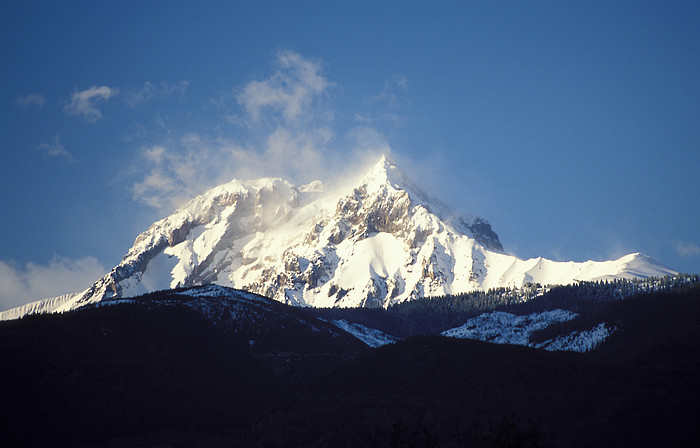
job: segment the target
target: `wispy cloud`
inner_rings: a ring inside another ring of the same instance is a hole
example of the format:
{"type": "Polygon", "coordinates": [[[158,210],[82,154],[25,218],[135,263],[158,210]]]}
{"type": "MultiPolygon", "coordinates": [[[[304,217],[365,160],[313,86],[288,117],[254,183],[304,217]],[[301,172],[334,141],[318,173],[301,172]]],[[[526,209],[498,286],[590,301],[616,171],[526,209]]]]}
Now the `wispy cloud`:
{"type": "Polygon", "coordinates": [[[278,53],[276,59],[276,72],[268,78],[260,81],[251,81],[242,88],[236,97],[241,106],[245,109],[248,119],[254,123],[259,123],[265,117],[273,120],[281,118],[287,125],[302,119],[309,120],[313,107],[332,84],[322,74],[322,63],[318,60],[307,59],[295,52],[285,50],[278,53]]]}
{"type": "Polygon", "coordinates": [[[25,96],[18,96],[15,100],[15,104],[20,107],[24,108],[35,107],[40,108],[44,106],[46,101],[44,96],[36,93],[32,93],[25,96]]]}
{"type": "Polygon", "coordinates": [[[189,81],[180,81],[180,82],[172,85],[162,81],[159,85],[155,85],[149,82],[144,83],[143,87],[137,90],[130,90],[125,93],[125,99],[128,104],[133,107],[150,101],[157,98],[167,98],[176,93],[184,93],[187,89],[189,85],[189,81]]]}
{"type": "Polygon", "coordinates": [[[404,75],[394,74],[389,81],[385,82],[383,89],[380,93],[371,98],[371,102],[386,101],[391,109],[400,107],[401,102],[400,95],[407,90],[407,79],[404,75]]]}
{"type": "Polygon", "coordinates": [[[64,147],[60,142],[57,135],[52,143],[41,143],[38,148],[44,149],[49,156],[63,158],[69,161],[74,161],[74,158],[72,154],[64,148],[64,147]]]}
{"type": "Polygon", "coordinates": [[[408,83],[407,79],[404,75],[396,74],[390,77],[383,85],[381,91],[377,94],[372,96],[364,101],[370,110],[362,114],[355,113],[353,120],[358,123],[371,124],[375,126],[383,126],[389,129],[397,129],[407,120],[400,112],[406,104],[405,95],[408,88],[408,83]]]}
{"type": "Polygon", "coordinates": [[[353,121],[357,123],[361,123],[365,124],[367,123],[371,123],[371,118],[365,115],[357,113],[353,113],[353,121]]]}
{"type": "Polygon", "coordinates": [[[65,112],[72,115],[82,115],[88,120],[93,122],[99,120],[102,116],[101,112],[97,107],[98,104],[106,102],[111,98],[119,94],[119,89],[105,86],[93,86],[89,89],[73,93],[71,97],[71,102],[64,107],[65,112]]]}
{"type": "Polygon", "coordinates": [[[105,267],[96,259],[92,257],[85,257],[77,259],[72,259],[61,257],[55,257],[45,265],[30,263],[21,266],[10,260],[0,260],[0,310],[12,308],[33,301],[65,294],[79,292],[85,289],[106,272],[105,267]]]}
{"type": "Polygon", "coordinates": [[[135,183],[132,187],[133,196],[138,201],[159,209],[172,210],[197,194],[214,185],[230,180],[227,176],[242,162],[246,152],[234,144],[224,141],[207,141],[194,134],[189,134],[167,146],[154,146],[143,150],[140,162],[147,170],[142,180],[135,183]]]}
{"type": "MultiPolygon", "coordinates": [[[[235,178],[248,179],[263,177],[282,177],[300,185],[316,179],[327,181],[329,177],[339,178],[343,173],[352,169],[354,160],[378,159],[380,153],[389,153],[389,145],[380,133],[365,124],[344,132],[339,140],[333,126],[333,111],[330,105],[333,83],[324,77],[322,61],[309,59],[290,51],[281,51],[276,54],[273,74],[263,79],[253,80],[234,90],[237,110],[233,123],[237,125],[236,138],[209,138],[203,133],[189,133],[180,138],[156,145],[149,145],[143,151],[135,169],[142,177],[131,186],[135,200],[165,210],[170,210],[209,188],[235,178]]],[[[217,102],[217,107],[225,107],[226,98],[222,97],[217,102]]]]}
{"type": "Polygon", "coordinates": [[[181,139],[166,146],[154,146],[146,149],[142,152],[139,164],[147,169],[143,178],[132,186],[134,199],[147,205],[167,211],[175,208],[207,189],[235,178],[244,179],[281,175],[302,183],[318,178],[326,165],[322,159],[323,148],[331,139],[332,133],[324,128],[303,132],[293,132],[284,128],[278,128],[270,133],[260,149],[247,148],[231,140],[221,139],[208,139],[196,134],[187,134],[181,139]]]}
{"type": "Polygon", "coordinates": [[[676,249],[679,255],[683,257],[689,257],[696,256],[700,255],[700,247],[695,244],[681,241],[677,241],[675,245],[676,245],[676,249]]]}

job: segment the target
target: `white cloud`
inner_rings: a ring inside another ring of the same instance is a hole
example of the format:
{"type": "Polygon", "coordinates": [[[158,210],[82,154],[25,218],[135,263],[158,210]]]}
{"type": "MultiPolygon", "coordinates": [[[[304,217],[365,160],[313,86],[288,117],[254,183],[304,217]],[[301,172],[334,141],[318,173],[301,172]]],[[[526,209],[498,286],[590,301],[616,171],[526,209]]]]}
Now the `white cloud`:
{"type": "Polygon", "coordinates": [[[41,265],[30,262],[23,266],[19,266],[11,260],[0,260],[0,310],[16,307],[32,301],[83,291],[99,278],[105,274],[106,269],[98,260],[92,257],[86,257],[74,260],[61,257],[55,257],[45,265],[41,265]]]}
{"type": "Polygon", "coordinates": [[[692,243],[688,243],[680,241],[676,242],[676,249],[679,255],[683,257],[688,257],[700,255],[700,247],[692,243]]]}
{"type": "Polygon", "coordinates": [[[365,124],[367,123],[371,123],[372,119],[367,116],[362,114],[357,113],[353,113],[353,121],[357,123],[361,123],[365,124]]]}
{"type": "Polygon", "coordinates": [[[401,104],[400,95],[407,90],[407,78],[403,75],[394,74],[389,81],[385,82],[383,89],[380,93],[371,98],[370,102],[385,101],[391,109],[399,108],[401,104]]]}
{"type": "MultiPolygon", "coordinates": [[[[148,205],[166,210],[174,208],[210,187],[237,178],[247,179],[264,176],[282,176],[302,182],[312,180],[323,172],[323,154],[334,137],[327,125],[333,113],[323,107],[321,99],[332,84],[321,74],[322,62],[307,59],[295,52],[281,51],[276,54],[274,74],[264,79],[250,81],[237,91],[236,99],[243,112],[241,121],[247,125],[264,125],[265,134],[253,143],[242,144],[226,138],[208,138],[200,134],[190,133],[174,142],[149,147],[142,152],[138,165],[143,177],[132,186],[134,198],[148,205]]],[[[144,94],[149,95],[150,87],[144,94]]]]}
{"type": "MultiPolygon", "coordinates": [[[[355,128],[343,133],[340,143],[332,126],[333,116],[328,99],[332,83],[322,75],[322,62],[305,58],[291,51],[282,51],[276,54],[274,74],[261,80],[252,80],[237,90],[236,100],[241,112],[233,123],[246,126],[237,128],[237,140],[229,138],[210,138],[202,133],[190,133],[177,140],[150,146],[143,150],[134,170],[141,178],[131,186],[134,199],[167,212],[211,187],[234,179],[252,179],[262,177],[281,177],[299,185],[318,179],[330,183],[360,165],[365,165],[368,158],[375,162],[381,153],[389,153],[389,145],[379,132],[366,126],[355,128]]],[[[225,96],[217,101],[219,107],[225,107],[225,96]]],[[[212,126],[220,133],[220,127],[212,126]]]]}
{"type": "Polygon", "coordinates": [[[25,96],[18,96],[15,101],[15,104],[23,108],[27,108],[33,106],[40,108],[43,107],[46,101],[44,96],[40,94],[32,93],[34,94],[29,94],[25,96]]]}
{"type": "Polygon", "coordinates": [[[127,103],[133,107],[157,98],[167,98],[176,93],[184,93],[189,85],[189,81],[180,81],[178,84],[170,85],[164,82],[157,86],[149,82],[144,83],[144,85],[141,89],[129,91],[125,97],[127,103]]]}
{"type": "Polygon", "coordinates": [[[64,107],[65,112],[72,115],[82,115],[90,121],[96,121],[102,117],[101,111],[97,108],[97,103],[106,102],[111,98],[119,94],[118,88],[112,88],[105,86],[93,86],[89,89],[73,93],[71,97],[71,102],[64,107]]]}
{"type": "Polygon", "coordinates": [[[246,152],[241,148],[230,142],[219,140],[207,141],[194,134],[188,134],[178,141],[171,143],[168,147],[160,145],[148,148],[142,152],[139,164],[147,169],[143,178],[131,187],[135,199],[152,207],[168,210],[175,208],[210,187],[230,180],[240,163],[247,164],[244,156],[246,152]]]}
{"type": "Polygon", "coordinates": [[[70,152],[66,150],[60,142],[58,136],[56,136],[53,143],[40,143],[39,148],[46,150],[47,154],[53,157],[60,157],[64,158],[69,161],[74,161],[74,157],[70,152]]]}
{"type": "Polygon", "coordinates": [[[378,156],[382,154],[390,156],[391,149],[389,144],[384,135],[372,127],[364,126],[358,127],[351,130],[349,136],[352,140],[352,147],[356,148],[364,153],[365,157],[369,157],[369,154],[374,154],[378,156]]]}
{"type": "Polygon", "coordinates": [[[365,104],[371,108],[363,114],[354,113],[354,121],[358,123],[369,124],[376,126],[382,126],[389,129],[395,129],[400,127],[406,122],[406,118],[398,113],[406,103],[405,99],[408,83],[407,78],[403,75],[396,74],[391,76],[389,80],[384,83],[381,91],[377,94],[365,100],[365,104]]]}
{"type": "Polygon", "coordinates": [[[277,70],[272,76],[261,81],[251,81],[243,87],[236,97],[239,103],[245,110],[249,119],[254,123],[260,122],[268,114],[281,117],[286,124],[309,119],[314,105],[321,99],[323,95],[332,84],[321,74],[322,68],[322,62],[307,59],[295,52],[285,50],[278,53],[276,59],[277,70]]]}
{"type": "Polygon", "coordinates": [[[323,150],[332,138],[332,132],[324,127],[305,132],[296,132],[280,127],[271,132],[258,150],[244,147],[230,140],[218,139],[209,140],[196,134],[189,134],[168,146],[153,146],[143,151],[138,165],[147,168],[143,178],[132,186],[133,198],[150,206],[168,211],[177,207],[207,189],[235,178],[248,179],[270,176],[281,176],[300,183],[304,183],[320,177],[326,164],[322,156],[323,150]]]}

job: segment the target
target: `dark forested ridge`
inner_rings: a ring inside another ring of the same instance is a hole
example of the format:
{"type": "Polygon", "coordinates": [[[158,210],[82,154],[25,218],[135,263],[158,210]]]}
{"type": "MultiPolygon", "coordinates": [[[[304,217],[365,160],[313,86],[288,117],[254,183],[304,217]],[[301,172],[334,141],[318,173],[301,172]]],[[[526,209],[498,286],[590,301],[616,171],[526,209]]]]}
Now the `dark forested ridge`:
{"type": "Polygon", "coordinates": [[[195,432],[226,428],[234,432],[253,423],[249,418],[266,408],[275,394],[273,376],[250,357],[247,341],[217,330],[193,311],[183,308],[163,308],[155,310],[136,305],[123,305],[55,315],[32,316],[16,321],[3,322],[0,326],[0,382],[3,392],[0,414],[4,446],[77,446],[142,433],[149,433],[187,428],[195,432]]]}
{"type": "Polygon", "coordinates": [[[570,310],[585,317],[575,320],[580,323],[588,319],[595,310],[599,310],[607,304],[637,295],[665,291],[675,291],[700,285],[700,275],[679,274],[660,278],[582,282],[571,285],[563,285],[547,287],[537,284],[527,284],[522,288],[499,288],[454,295],[423,298],[394,305],[386,309],[345,309],[341,308],[323,309],[308,309],[311,314],[326,319],[346,319],[402,338],[411,336],[437,334],[465,323],[469,319],[489,311],[503,311],[518,315],[524,315],[545,310],[560,309],[570,310]]]}
{"type": "MultiPolygon", "coordinates": [[[[168,291],[133,303],[87,309],[59,315],[41,315],[0,323],[0,383],[3,389],[0,423],[4,446],[45,446],[144,447],[168,446],[325,447],[487,447],[700,446],[700,380],[700,285],[691,279],[669,287],[653,287],[624,299],[600,295],[590,312],[582,305],[610,283],[554,288],[523,303],[498,304],[504,309],[526,313],[536,300],[576,307],[582,319],[614,321],[621,328],[592,354],[563,353],[430,336],[415,337],[373,350],[359,350],[351,343],[317,339],[291,323],[307,321],[319,329],[324,324],[313,320],[308,311],[271,304],[275,317],[251,327],[214,324],[200,312],[176,302],[188,300],[168,291]],[[249,341],[269,333],[264,352],[249,341]],[[285,338],[307,341],[291,350],[285,338]],[[268,333],[259,333],[264,325],[276,327],[268,333]],[[328,364],[328,350],[338,362],[328,364]],[[168,306],[156,306],[167,295],[168,306]]],[[[481,303],[465,296],[431,300],[390,310],[356,310],[363,319],[400,326],[403,312],[416,328],[422,319],[440,328],[448,311],[467,314],[490,308],[488,292],[481,303]],[[419,318],[421,306],[430,311],[419,318]]]]}

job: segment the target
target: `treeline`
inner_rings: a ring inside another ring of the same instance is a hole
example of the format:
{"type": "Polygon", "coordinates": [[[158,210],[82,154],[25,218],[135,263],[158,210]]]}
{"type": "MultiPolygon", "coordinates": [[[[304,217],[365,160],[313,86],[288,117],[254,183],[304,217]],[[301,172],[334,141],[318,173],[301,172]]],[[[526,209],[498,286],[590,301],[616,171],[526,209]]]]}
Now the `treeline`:
{"type": "Polygon", "coordinates": [[[487,291],[477,291],[463,294],[417,299],[394,305],[386,309],[346,308],[326,308],[306,309],[315,316],[327,320],[345,319],[351,322],[362,324],[368,327],[378,329],[395,336],[403,338],[413,336],[437,334],[450,328],[461,325],[470,318],[480,314],[504,307],[514,305],[524,300],[519,289],[511,288],[498,288],[487,291]]]}
{"type": "Polygon", "coordinates": [[[317,317],[328,320],[343,319],[377,329],[398,337],[435,334],[462,325],[468,320],[481,314],[493,311],[501,311],[522,315],[554,309],[566,309],[580,314],[585,312],[587,317],[593,319],[597,305],[608,303],[646,293],[669,291],[700,284],[700,277],[696,274],[679,274],[675,276],[656,277],[645,279],[621,279],[580,282],[571,285],[551,286],[529,283],[520,288],[498,288],[461,294],[424,298],[400,303],[385,309],[365,309],[361,308],[347,309],[313,309],[307,310],[317,317]]]}
{"type": "MultiPolygon", "coordinates": [[[[691,281],[684,282],[674,281],[680,279],[673,277],[656,283],[656,287],[647,289],[645,285],[622,300],[605,300],[602,295],[600,300],[584,307],[581,301],[576,302],[577,306],[575,311],[579,314],[574,320],[556,323],[535,332],[530,337],[530,342],[536,344],[556,337],[574,332],[588,330],[601,323],[605,323],[607,327],[615,329],[611,340],[615,340],[618,336],[632,328],[646,328],[648,331],[639,331],[639,335],[648,335],[661,324],[666,325],[662,331],[664,338],[673,333],[683,333],[683,326],[696,326],[695,318],[688,324],[688,316],[697,316],[700,296],[700,284],[695,277],[685,277],[691,281]]],[[[634,348],[630,346],[620,352],[630,352],[634,348]]],[[[612,289],[617,295],[621,290],[612,289]]],[[[598,290],[606,290],[603,284],[598,290]]],[[[657,340],[664,339],[657,334],[657,340]]]]}

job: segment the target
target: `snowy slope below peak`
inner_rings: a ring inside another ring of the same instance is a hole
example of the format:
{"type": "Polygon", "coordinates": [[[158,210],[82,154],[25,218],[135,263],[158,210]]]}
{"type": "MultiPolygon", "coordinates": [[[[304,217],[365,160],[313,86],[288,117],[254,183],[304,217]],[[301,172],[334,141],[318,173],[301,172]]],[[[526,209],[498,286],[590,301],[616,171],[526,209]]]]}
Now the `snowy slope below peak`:
{"type": "Polygon", "coordinates": [[[14,308],[0,312],[0,321],[18,319],[26,315],[35,314],[61,312],[68,308],[68,310],[80,295],[81,294],[68,294],[56,297],[36,301],[14,308]]]}
{"type": "Polygon", "coordinates": [[[526,283],[539,283],[543,285],[557,285],[570,284],[576,281],[594,281],[618,278],[630,279],[635,278],[661,277],[677,273],[643,254],[635,253],[624,256],[619,259],[607,261],[561,262],[540,258],[524,260],[500,254],[488,253],[485,262],[488,274],[481,286],[485,289],[508,285],[517,287],[526,283]]]}

